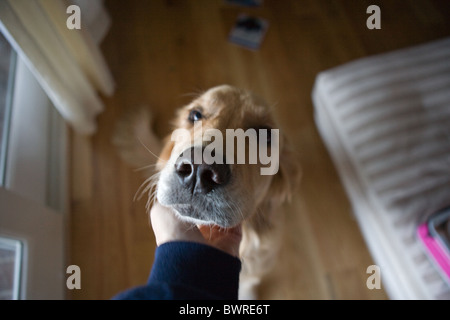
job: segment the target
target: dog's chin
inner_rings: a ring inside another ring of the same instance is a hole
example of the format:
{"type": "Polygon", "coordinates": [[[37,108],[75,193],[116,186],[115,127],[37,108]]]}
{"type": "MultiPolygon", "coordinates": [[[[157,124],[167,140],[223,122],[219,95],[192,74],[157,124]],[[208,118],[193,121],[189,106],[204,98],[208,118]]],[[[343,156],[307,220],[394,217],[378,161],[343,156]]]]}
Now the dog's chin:
{"type": "Polygon", "coordinates": [[[197,213],[199,209],[195,209],[193,205],[187,204],[176,204],[170,206],[182,220],[199,225],[216,225],[217,223],[218,222],[212,220],[205,216],[197,213]]]}
{"type": "Polygon", "coordinates": [[[187,222],[192,223],[196,225],[207,225],[211,226],[215,225],[224,228],[231,228],[238,225],[243,221],[239,221],[230,217],[233,215],[228,212],[223,212],[217,213],[217,209],[215,210],[208,209],[204,209],[197,205],[191,204],[180,204],[166,203],[163,201],[157,200],[164,206],[172,208],[180,219],[187,222]]]}

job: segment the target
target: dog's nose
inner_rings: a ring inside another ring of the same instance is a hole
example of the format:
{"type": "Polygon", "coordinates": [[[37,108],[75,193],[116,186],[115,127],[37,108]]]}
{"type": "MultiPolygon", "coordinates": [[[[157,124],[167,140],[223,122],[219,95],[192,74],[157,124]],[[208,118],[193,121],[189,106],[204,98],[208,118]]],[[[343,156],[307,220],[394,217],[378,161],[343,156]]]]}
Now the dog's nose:
{"type": "Polygon", "coordinates": [[[214,163],[208,164],[204,162],[203,154],[204,148],[200,147],[192,147],[185,151],[180,155],[175,164],[175,171],[181,184],[190,190],[194,194],[206,194],[217,188],[225,185],[229,182],[231,174],[230,167],[227,163],[214,163]]]}

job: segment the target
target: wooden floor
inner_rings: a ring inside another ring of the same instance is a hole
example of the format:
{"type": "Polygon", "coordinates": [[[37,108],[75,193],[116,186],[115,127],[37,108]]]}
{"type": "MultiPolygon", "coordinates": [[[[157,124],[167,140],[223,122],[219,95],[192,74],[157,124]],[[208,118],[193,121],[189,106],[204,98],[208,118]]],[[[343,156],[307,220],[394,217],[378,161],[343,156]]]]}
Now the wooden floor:
{"type": "Polygon", "coordinates": [[[154,130],[162,137],[169,132],[168,123],[176,109],[189,101],[189,94],[218,84],[227,83],[255,91],[277,106],[277,113],[286,131],[291,135],[300,154],[304,174],[302,184],[292,204],[285,207],[288,226],[278,266],[284,273],[269,277],[262,288],[260,297],[270,299],[387,299],[384,290],[368,290],[366,269],[373,262],[351,212],[351,208],[336,171],[315,127],[311,93],[317,72],[360,58],[437,39],[450,34],[450,1],[424,0],[351,1],[335,0],[264,0],[264,7],[251,9],[228,5],[221,0],[127,0],[109,0],[104,2],[112,18],[112,28],[102,44],[102,49],[116,81],[117,89],[113,97],[105,98],[106,111],[98,117],[99,131],[89,138],[72,135],[71,244],[68,264],[75,264],[81,267],[82,289],[69,292],[68,297],[74,299],[109,299],[119,291],[145,282],[152,264],[155,245],[145,209],[145,200],[133,201],[134,195],[144,178],[120,160],[110,142],[115,123],[126,110],[143,104],[151,107],[155,116],[154,130]],[[262,47],[256,53],[227,43],[227,36],[239,12],[245,12],[267,18],[270,26],[262,47]],[[366,29],[367,7],[375,3],[381,7],[381,30],[366,29]]]}

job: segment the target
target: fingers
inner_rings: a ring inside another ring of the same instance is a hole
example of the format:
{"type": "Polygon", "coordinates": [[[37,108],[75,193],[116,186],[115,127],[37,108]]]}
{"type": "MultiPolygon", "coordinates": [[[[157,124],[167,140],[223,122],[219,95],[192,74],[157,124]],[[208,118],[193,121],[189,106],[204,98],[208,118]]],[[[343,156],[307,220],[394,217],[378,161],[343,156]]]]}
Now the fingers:
{"type": "Polygon", "coordinates": [[[231,228],[222,228],[218,226],[215,225],[211,226],[200,226],[198,227],[200,231],[207,243],[221,250],[226,252],[231,255],[237,257],[239,256],[239,249],[240,243],[242,239],[242,232],[241,225],[231,228]]]}

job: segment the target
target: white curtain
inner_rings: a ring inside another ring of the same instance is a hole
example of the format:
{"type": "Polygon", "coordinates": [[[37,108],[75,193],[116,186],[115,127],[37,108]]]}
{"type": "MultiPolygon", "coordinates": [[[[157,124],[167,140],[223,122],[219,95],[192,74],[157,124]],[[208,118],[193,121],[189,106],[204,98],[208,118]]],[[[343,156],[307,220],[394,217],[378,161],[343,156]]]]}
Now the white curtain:
{"type": "Polygon", "coordinates": [[[103,109],[103,104],[97,92],[107,96],[112,94],[114,90],[114,81],[99,48],[98,43],[109,27],[109,17],[104,9],[102,0],[79,0],[68,2],[60,0],[0,0],[0,29],[36,77],[54,105],[63,117],[78,132],[84,134],[93,134],[96,129],[96,117],[103,109]],[[81,29],[69,29],[66,23],[71,14],[66,12],[70,4],[78,5],[81,10],[81,29]]]}

